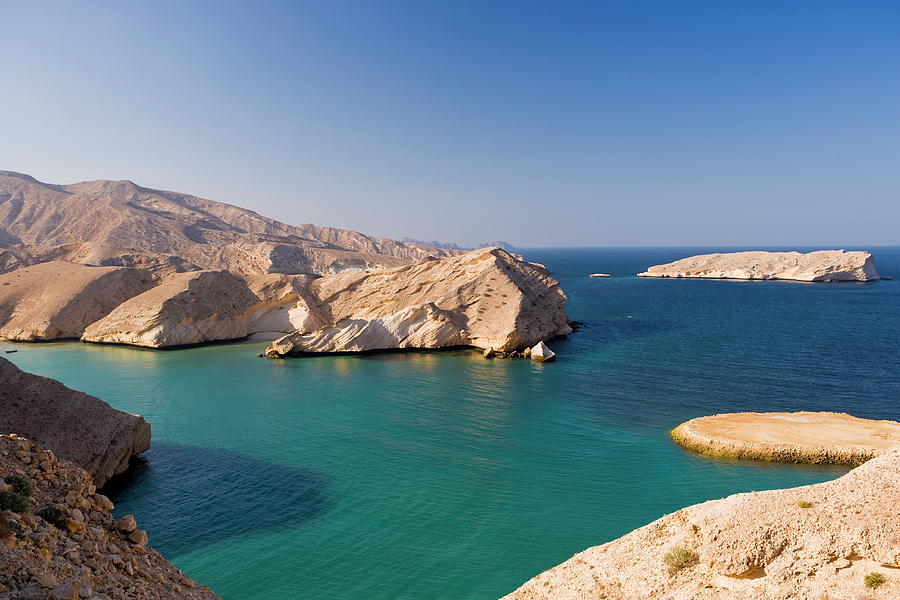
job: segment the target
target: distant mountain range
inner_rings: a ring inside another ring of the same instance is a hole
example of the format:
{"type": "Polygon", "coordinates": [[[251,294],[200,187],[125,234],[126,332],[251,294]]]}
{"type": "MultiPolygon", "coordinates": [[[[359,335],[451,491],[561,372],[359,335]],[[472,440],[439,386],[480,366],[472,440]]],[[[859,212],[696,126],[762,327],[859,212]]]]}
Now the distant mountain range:
{"type": "Polygon", "coordinates": [[[401,241],[401,242],[414,244],[441,249],[452,250],[460,250],[465,251],[488,247],[500,247],[511,252],[518,250],[513,245],[508,242],[504,241],[483,242],[473,247],[464,247],[452,242],[427,241],[423,241],[405,237],[401,241]]]}
{"type": "Polygon", "coordinates": [[[136,266],[152,270],[181,271],[204,269],[224,269],[240,274],[282,273],[289,274],[319,274],[400,266],[429,256],[444,257],[459,253],[454,249],[430,247],[426,244],[372,237],[358,232],[308,224],[292,226],[262,216],[250,210],[181,193],[146,188],[129,181],[96,180],[67,185],[46,184],[20,172],[0,171],[0,272],[51,260],[110,266],[136,266]]]}

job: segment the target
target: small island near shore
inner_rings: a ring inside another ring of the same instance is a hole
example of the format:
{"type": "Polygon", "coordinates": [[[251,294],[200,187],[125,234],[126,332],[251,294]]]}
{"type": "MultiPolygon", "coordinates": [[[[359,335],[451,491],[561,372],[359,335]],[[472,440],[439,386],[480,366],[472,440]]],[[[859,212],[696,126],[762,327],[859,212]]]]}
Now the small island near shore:
{"type": "Polygon", "coordinates": [[[756,251],[697,255],[662,265],[655,265],[636,275],[640,277],[763,280],[784,280],[814,282],[857,281],[872,281],[880,279],[875,267],[872,254],[861,251],[824,250],[806,253],[794,252],[776,252],[756,251]]]}
{"type": "Polygon", "coordinates": [[[896,586],[888,590],[886,573],[900,568],[900,422],[862,420],[848,415],[803,412],[799,413],[741,413],[698,418],[674,429],[673,438],[694,448],[729,446],[735,454],[741,442],[748,445],[754,457],[775,460],[815,459],[813,451],[763,453],[757,446],[762,443],[805,448],[815,439],[818,457],[830,462],[852,462],[865,456],[877,456],[836,480],[795,488],[737,494],[678,510],[609,543],[582,551],[562,564],[533,578],[503,600],[559,600],[598,598],[609,600],[656,599],[727,600],[857,598],[884,600],[896,597],[896,586]]]}
{"type": "Polygon", "coordinates": [[[684,447],[708,455],[742,459],[800,463],[857,465],[882,454],[892,447],[900,444],[900,423],[893,421],[863,419],[842,413],[801,411],[790,413],[729,413],[695,418],[680,425],[671,432],[672,439],[684,447]]]}

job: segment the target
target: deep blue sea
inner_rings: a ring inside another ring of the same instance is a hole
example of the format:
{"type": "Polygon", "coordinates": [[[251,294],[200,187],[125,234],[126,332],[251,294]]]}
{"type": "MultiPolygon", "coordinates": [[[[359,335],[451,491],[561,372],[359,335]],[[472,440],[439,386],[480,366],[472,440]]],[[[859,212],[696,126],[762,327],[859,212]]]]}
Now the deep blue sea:
{"type": "Polygon", "coordinates": [[[484,359],[475,350],[269,360],[255,357],[265,343],[247,342],[165,352],[71,343],[11,346],[20,352],[5,355],[23,368],[101,397],[115,407],[144,415],[154,427],[154,447],[108,489],[119,514],[134,513],[155,547],[179,567],[229,600],[347,599],[352,600],[484,600],[496,598],[576,552],[610,540],[686,505],[739,492],[814,483],[842,475],[841,468],[753,463],[702,457],[680,449],[668,440],[669,429],[690,418],[722,411],[835,410],[872,418],[900,419],[900,248],[872,248],[880,272],[898,279],[868,283],[806,283],[639,279],[632,275],[651,266],[716,248],[537,249],[524,251],[526,258],[548,265],[569,296],[569,314],[581,324],[572,336],[549,343],[560,356],[556,363],[484,359]],[[586,277],[598,271],[615,275],[607,280],[586,277]]]}

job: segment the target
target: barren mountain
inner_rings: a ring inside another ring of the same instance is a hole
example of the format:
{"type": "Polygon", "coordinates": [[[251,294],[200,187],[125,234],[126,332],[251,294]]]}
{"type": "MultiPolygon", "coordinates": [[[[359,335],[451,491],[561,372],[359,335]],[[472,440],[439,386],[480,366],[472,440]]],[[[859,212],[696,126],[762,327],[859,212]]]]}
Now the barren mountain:
{"type": "Polygon", "coordinates": [[[354,231],[309,225],[291,226],[262,216],[250,210],[185,194],[141,187],[130,181],[90,181],[67,185],[53,185],[40,182],[29,175],[0,170],[0,246],[8,249],[0,254],[0,269],[8,270],[36,262],[56,259],[110,266],[140,266],[131,263],[180,263],[169,270],[229,270],[238,274],[283,273],[328,273],[362,269],[394,267],[430,256],[449,256],[455,252],[364,235],[354,231]]]}

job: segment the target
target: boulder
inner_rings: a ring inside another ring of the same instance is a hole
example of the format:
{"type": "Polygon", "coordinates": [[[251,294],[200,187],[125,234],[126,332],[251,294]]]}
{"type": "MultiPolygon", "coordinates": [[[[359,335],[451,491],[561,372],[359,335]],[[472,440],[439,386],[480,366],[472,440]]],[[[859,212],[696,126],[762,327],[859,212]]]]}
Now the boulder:
{"type": "Polygon", "coordinates": [[[556,354],[542,341],[530,349],[529,355],[532,360],[538,362],[546,362],[555,360],[556,354]]]}
{"type": "Polygon", "coordinates": [[[140,416],[128,414],[114,409],[100,399],[69,388],[57,381],[25,372],[4,358],[0,358],[0,432],[11,432],[28,437],[42,446],[51,449],[60,457],[75,463],[89,472],[98,485],[102,485],[111,477],[126,470],[132,456],[149,448],[151,435],[150,425],[140,416]]]}

